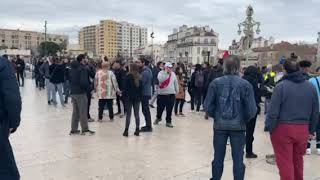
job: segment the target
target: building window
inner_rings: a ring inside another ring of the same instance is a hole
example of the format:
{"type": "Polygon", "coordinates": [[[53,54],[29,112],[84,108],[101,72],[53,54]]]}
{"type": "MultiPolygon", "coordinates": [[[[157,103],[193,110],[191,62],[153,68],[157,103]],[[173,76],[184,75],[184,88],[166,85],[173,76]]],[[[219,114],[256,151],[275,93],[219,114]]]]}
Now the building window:
{"type": "Polygon", "coordinates": [[[197,54],[200,54],[201,50],[201,48],[199,46],[197,49],[197,54]]]}
{"type": "Polygon", "coordinates": [[[204,40],[205,45],[206,44],[208,44],[208,39],[206,37],[204,40]]]}

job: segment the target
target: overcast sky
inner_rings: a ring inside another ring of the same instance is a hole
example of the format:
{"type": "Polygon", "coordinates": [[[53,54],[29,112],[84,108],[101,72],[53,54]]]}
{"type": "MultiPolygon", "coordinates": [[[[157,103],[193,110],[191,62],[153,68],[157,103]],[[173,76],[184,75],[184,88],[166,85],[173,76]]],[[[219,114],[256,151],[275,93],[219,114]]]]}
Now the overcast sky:
{"type": "Polygon", "coordinates": [[[304,1],[300,0],[23,0],[5,0],[1,2],[0,11],[0,28],[8,28],[43,31],[44,20],[48,20],[48,33],[61,33],[69,35],[71,43],[77,43],[77,33],[80,28],[87,25],[96,24],[102,19],[112,19],[120,21],[126,21],[143,26],[148,27],[150,33],[152,25],[155,33],[155,43],[164,43],[167,39],[167,35],[171,33],[172,29],[184,24],[189,26],[198,25],[210,25],[214,30],[220,34],[220,42],[219,47],[223,49],[228,47],[233,39],[239,39],[237,32],[237,24],[245,19],[245,11],[247,6],[251,4],[255,11],[254,18],[261,23],[261,36],[268,38],[272,36],[278,41],[284,40],[291,41],[303,41],[315,43],[317,38],[317,32],[320,31],[320,0],[308,0],[304,1]]]}

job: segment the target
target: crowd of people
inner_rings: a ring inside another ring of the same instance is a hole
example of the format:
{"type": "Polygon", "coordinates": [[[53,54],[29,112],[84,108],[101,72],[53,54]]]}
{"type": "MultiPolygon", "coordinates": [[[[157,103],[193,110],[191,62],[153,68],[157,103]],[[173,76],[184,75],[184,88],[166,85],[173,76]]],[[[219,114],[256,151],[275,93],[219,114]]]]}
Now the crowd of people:
{"type": "MultiPolygon", "coordinates": [[[[214,118],[214,159],[212,163],[212,180],[220,180],[222,176],[226,146],[230,140],[234,165],[234,179],[244,180],[245,166],[243,162],[244,150],[247,158],[255,158],[259,156],[253,152],[254,135],[257,119],[261,112],[265,112],[265,131],[269,132],[274,151],[274,157],[280,172],[281,180],[303,180],[303,155],[311,153],[311,141],[317,138],[317,152],[320,156],[320,134],[319,111],[320,77],[310,74],[312,64],[308,61],[302,61],[298,62],[296,57],[292,56],[276,66],[258,67],[259,66],[240,67],[240,61],[237,56],[229,55],[219,60],[215,67],[207,63],[192,66],[181,63],[161,62],[154,64],[150,57],[144,56],[130,63],[124,63],[120,61],[111,62],[107,59],[97,62],[89,61],[85,54],[81,54],[74,60],[62,57],[56,57],[40,59],[36,62],[34,70],[36,86],[41,90],[46,88],[48,105],[58,105],[57,96],[62,107],[66,105],[71,97],[73,110],[72,114],[70,135],[92,135],[96,133],[89,129],[89,122],[95,122],[90,113],[92,97],[98,98],[98,117],[97,122],[103,122],[104,110],[108,111],[109,121],[114,121],[115,116],[126,117],[123,136],[128,138],[132,112],[135,119],[135,136],[153,131],[153,125],[158,125],[162,120],[163,111],[166,111],[166,127],[173,128],[172,112],[175,116],[185,117],[185,103],[190,103],[191,111],[199,114],[203,111],[204,119],[214,118]],[[140,127],[140,105],[145,121],[145,126],[140,127]],[[156,115],[152,124],[151,108],[155,108],[156,102],[156,115]],[[114,102],[117,108],[117,113],[114,113],[114,102]],[[261,108],[264,102],[264,110],[261,108]]],[[[14,71],[0,69],[0,109],[2,122],[0,128],[6,128],[9,134],[14,132],[21,119],[10,113],[20,114],[21,104],[20,95],[11,99],[3,99],[8,90],[2,85],[9,79],[16,79],[12,75],[15,71],[18,85],[24,86],[24,76],[25,62],[17,55],[17,61],[12,61],[11,66],[14,71]],[[9,110],[14,107],[19,107],[14,110],[9,110]],[[7,102],[11,106],[4,106],[7,102]],[[2,72],[7,74],[2,76],[2,72]]],[[[9,156],[2,157],[9,163],[9,158],[14,161],[11,148],[6,136],[0,141],[6,145],[9,156]]],[[[17,91],[17,86],[11,81],[13,92],[17,91]]],[[[5,57],[1,61],[0,66],[6,66],[5,57]]]]}

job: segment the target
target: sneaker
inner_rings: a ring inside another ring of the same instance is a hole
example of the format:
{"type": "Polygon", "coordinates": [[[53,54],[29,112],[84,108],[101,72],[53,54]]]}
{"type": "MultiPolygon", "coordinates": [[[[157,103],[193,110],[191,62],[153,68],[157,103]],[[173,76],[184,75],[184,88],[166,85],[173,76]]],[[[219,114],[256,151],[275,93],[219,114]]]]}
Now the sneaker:
{"type": "Polygon", "coordinates": [[[209,118],[208,114],[206,114],[204,118],[206,119],[204,120],[208,120],[209,118]]]}
{"type": "Polygon", "coordinates": [[[173,128],[174,126],[173,127],[172,123],[166,123],[166,126],[170,128],[173,128]]]}
{"type": "Polygon", "coordinates": [[[140,132],[144,133],[142,132],[151,132],[154,130],[150,127],[144,126],[146,127],[142,127],[140,131],[140,132]]]}
{"type": "Polygon", "coordinates": [[[128,131],[126,129],[123,134],[124,137],[128,137],[128,131]]]}
{"type": "Polygon", "coordinates": [[[306,155],[311,155],[311,153],[312,153],[310,148],[309,147],[306,151],[306,155]]]}
{"type": "Polygon", "coordinates": [[[98,122],[101,123],[104,121],[101,119],[99,119],[98,122]]]}
{"type": "Polygon", "coordinates": [[[182,112],[178,114],[181,115],[179,116],[185,117],[185,113],[184,115],[182,112]]]}
{"type": "Polygon", "coordinates": [[[87,135],[87,134],[92,136],[93,134],[94,136],[95,132],[90,130],[86,130],[88,131],[82,131],[81,135],[87,135]]]}
{"type": "Polygon", "coordinates": [[[160,121],[163,121],[160,119],[156,119],[154,123],[154,125],[158,125],[160,121]]]}
{"type": "Polygon", "coordinates": [[[320,155],[320,149],[317,149],[317,155],[320,155]]]}
{"type": "Polygon", "coordinates": [[[154,108],[155,108],[155,106],[150,104],[149,107],[154,108]]]}
{"type": "Polygon", "coordinates": [[[122,113],[120,112],[116,112],[118,113],[114,114],[114,116],[120,115],[122,113]]]}
{"type": "Polygon", "coordinates": [[[74,130],[70,131],[69,135],[76,135],[80,134],[80,130],[74,130]]]}
{"type": "Polygon", "coordinates": [[[256,155],[257,154],[252,153],[250,154],[246,154],[246,158],[249,159],[255,159],[259,157],[256,155]]]}
{"type": "Polygon", "coordinates": [[[119,118],[123,118],[125,116],[121,114],[119,117],[119,118]]]}
{"type": "Polygon", "coordinates": [[[95,120],[91,118],[90,119],[89,117],[88,122],[94,122],[95,120]]]}

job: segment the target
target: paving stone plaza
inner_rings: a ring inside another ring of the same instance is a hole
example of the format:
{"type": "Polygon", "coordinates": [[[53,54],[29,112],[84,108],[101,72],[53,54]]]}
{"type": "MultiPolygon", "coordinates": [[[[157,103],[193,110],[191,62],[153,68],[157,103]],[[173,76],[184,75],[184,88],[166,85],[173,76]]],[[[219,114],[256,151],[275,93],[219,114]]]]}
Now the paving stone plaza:
{"type": "MultiPolygon", "coordinates": [[[[163,123],[154,127],[154,133],[142,134],[139,137],[133,136],[134,129],[131,129],[129,138],[124,138],[122,134],[126,119],[115,118],[115,122],[109,122],[106,114],[105,122],[101,123],[93,122],[89,127],[97,133],[93,136],[69,136],[71,112],[72,108],[70,103],[64,108],[58,105],[57,107],[47,105],[45,91],[40,91],[35,88],[33,81],[27,79],[26,85],[21,91],[23,102],[22,123],[16,134],[10,138],[14,149],[17,163],[21,173],[22,180],[208,180],[211,176],[211,162],[213,157],[212,138],[213,134],[211,121],[204,120],[203,114],[190,113],[189,103],[185,108],[186,117],[174,117],[173,123],[176,126],[172,129],[166,128],[163,123]]],[[[263,132],[263,122],[264,116],[260,116],[258,122],[255,135],[254,150],[258,155],[258,159],[245,161],[246,167],[246,180],[279,180],[277,167],[266,163],[265,155],[272,153],[272,147],[269,139],[269,135],[263,132]]],[[[315,155],[305,157],[305,180],[313,180],[320,179],[320,157],[315,155]]],[[[232,160],[229,145],[225,161],[224,180],[232,180],[232,160]]],[[[94,98],[91,113],[93,117],[97,119],[97,100],[94,98]]],[[[151,109],[153,120],[155,115],[155,109],[151,109]]],[[[141,118],[142,126],[145,120],[141,118]]]]}

